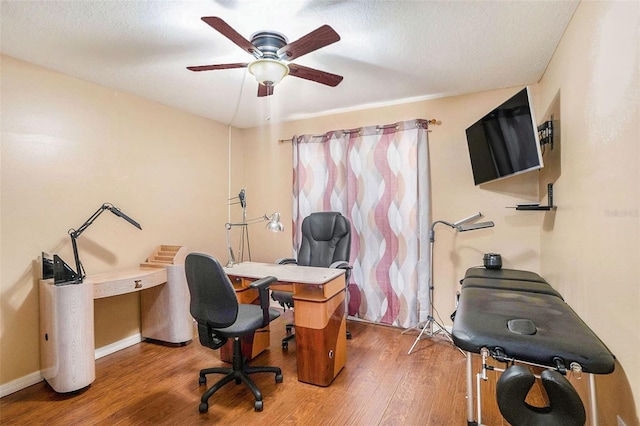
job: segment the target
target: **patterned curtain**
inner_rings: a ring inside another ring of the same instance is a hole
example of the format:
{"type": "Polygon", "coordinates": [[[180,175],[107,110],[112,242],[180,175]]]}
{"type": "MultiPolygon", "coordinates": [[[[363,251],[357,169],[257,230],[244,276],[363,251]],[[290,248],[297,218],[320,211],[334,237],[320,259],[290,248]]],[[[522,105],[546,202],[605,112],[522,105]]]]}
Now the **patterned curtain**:
{"type": "Polygon", "coordinates": [[[312,212],[323,211],[339,211],[350,220],[352,228],[351,264],[353,268],[349,290],[349,314],[369,321],[408,328],[425,319],[428,312],[428,282],[430,203],[427,120],[414,120],[383,126],[374,126],[344,131],[334,131],[321,135],[305,135],[293,138],[293,241],[294,253],[300,245],[302,220],[312,212]]]}

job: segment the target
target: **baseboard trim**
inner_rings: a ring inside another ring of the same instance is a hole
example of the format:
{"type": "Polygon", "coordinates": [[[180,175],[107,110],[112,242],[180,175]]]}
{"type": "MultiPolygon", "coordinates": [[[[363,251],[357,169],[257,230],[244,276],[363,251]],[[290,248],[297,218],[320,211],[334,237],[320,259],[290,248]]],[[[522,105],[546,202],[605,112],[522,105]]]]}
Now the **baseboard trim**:
{"type": "Polygon", "coordinates": [[[142,335],[138,333],[121,340],[105,346],[96,349],[95,354],[95,358],[96,360],[126,348],[142,342],[142,335]]]}
{"type": "MultiPolygon", "coordinates": [[[[44,380],[39,370],[24,376],[2,385],[0,385],[0,398],[4,397],[38,383],[44,380]]],[[[96,360],[126,348],[142,342],[142,335],[139,333],[108,345],[95,349],[95,358],[96,360]]]]}
{"type": "Polygon", "coordinates": [[[44,380],[42,376],[39,371],[22,377],[8,383],[0,386],[0,398],[4,397],[18,391],[38,383],[44,380]]]}

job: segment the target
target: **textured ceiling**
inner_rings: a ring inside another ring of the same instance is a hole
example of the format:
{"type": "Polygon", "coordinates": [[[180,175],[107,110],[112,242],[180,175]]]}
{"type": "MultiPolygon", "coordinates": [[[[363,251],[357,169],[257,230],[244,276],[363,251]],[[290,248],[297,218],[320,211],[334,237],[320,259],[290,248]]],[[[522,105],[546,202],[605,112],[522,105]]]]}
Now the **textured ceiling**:
{"type": "Polygon", "coordinates": [[[421,99],[536,83],[541,77],[577,5],[578,0],[554,1],[402,1],[293,0],[123,1],[107,0],[24,1],[0,0],[0,41],[2,53],[70,75],[238,127],[250,127],[322,114],[421,99]],[[185,66],[252,61],[251,56],[201,20],[202,16],[219,16],[248,40],[255,31],[270,30],[282,33],[294,41],[324,24],[330,24],[341,37],[341,41],[296,59],[294,63],[344,76],[343,82],[335,88],[288,76],[275,87],[275,96],[256,98],[257,83],[244,68],[193,73],[185,66]]]}

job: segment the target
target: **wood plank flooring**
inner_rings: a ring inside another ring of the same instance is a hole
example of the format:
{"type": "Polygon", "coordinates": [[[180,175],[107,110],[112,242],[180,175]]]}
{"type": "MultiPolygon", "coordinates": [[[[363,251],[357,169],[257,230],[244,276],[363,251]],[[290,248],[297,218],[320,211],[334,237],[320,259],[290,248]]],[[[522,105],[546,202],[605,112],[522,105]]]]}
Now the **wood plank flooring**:
{"type": "MultiPolygon", "coordinates": [[[[329,387],[319,387],[299,382],[296,377],[296,342],[292,341],[287,352],[281,349],[280,342],[285,333],[285,324],[291,321],[293,314],[289,311],[271,324],[271,347],[251,362],[256,365],[277,365],[283,369],[284,383],[276,384],[272,374],[258,374],[252,376],[263,393],[265,410],[254,413],[252,393],[243,385],[228,384],[211,398],[209,412],[201,415],[198,410],[199,399],[206,387],[198,385],[198,373],[201,368],[226,365],[220,361],[218,352],[201,346],[197,339],[185,347],[170,347],[149,343],[141,343],[97,360],[95,382],[84,390],[69,394],[57,394],[43,382],[0,399],[0,425],[168,425],[189,424],[262,425],[466,425],[465,372],[465,357],[442,337],[421,340],[410,355],[406,355],[417,333],[402,334],[400,329],[352,321],[347,322],[353,338],[347,342],[347,365],[329,387]]],[[[490,425],[504,425],[491,396],[486,396],[483,406],[483,423],[490,425]]],[[[209,385],[215,382],[217,376],[209,376],[209,385]]]]}

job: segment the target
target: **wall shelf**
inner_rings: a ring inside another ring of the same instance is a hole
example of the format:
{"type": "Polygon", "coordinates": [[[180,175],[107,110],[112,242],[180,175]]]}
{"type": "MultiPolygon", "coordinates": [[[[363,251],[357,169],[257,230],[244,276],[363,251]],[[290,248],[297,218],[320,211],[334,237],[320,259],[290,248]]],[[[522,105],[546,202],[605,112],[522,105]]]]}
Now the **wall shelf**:
{"type": "Polygon", "coordinates": [[[553,210],[557,209],[557,206],[553,206],[527,205],[517,205],[514,209],[521,211],[546,211],[553,210]]]}
{"type": "Polygon", "coordinates": [[[537,203],[529,203],[519,204],[515,206],[515,209],[521,211],[548,211],[557,209],[557,206],[554,205],[553,194],[553,184],[549,182],[547,186],[548,198],[548,205],[542,206],[537,203]]]}

